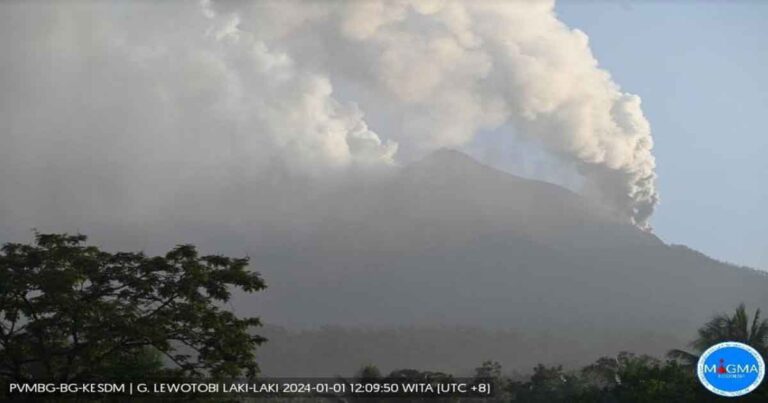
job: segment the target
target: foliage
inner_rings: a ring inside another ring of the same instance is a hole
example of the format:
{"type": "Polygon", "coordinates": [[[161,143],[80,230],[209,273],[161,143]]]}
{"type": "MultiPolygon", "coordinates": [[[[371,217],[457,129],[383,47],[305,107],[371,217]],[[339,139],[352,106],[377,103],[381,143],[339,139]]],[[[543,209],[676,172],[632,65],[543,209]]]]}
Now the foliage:
{"type": "Polygon", "coordinates": [[[367,365],[360,369],[356,377],[357,381],[363,383],[370,382],[374,382],[382,378],[382,375],[380,371],[377,366],[371,365],[367,365]]]}
{"type": "Polygon", "coordinates": [[[480,382],[489,381],[493,384],[494,392],[494,397],[491,401],[498,402],[508,401],[510,397],[508,392],[510,387],[510,382],[507,378],[503,376],[502,370],[502,366],[499,362],[489,360],[483,362],[480,367],[475,368],[475,374],[474,381],[479,383],[480,382]]]}
{"type": "MultiPolygon", "coordinates": [[[[732,315],[722,314],[716,315],[698,330],[698,337],[690,343],[695,353],[677,349],[670,350],[668,356],[674,361],[667,364],[667,368],[675,369],[686,372],[692,378],[696,378],[693,373],[700,354],[713,345],[727,341],[734,341],[744,343],[753,347],[765,358],[768,351],[768,320],[761,320],[759,308],[755,311],[751,321],[742,302],[732,315]]],[[[756,390],[741,399],[745,401],[768,401],[768,386],[764,383],[756,390]]],[[[691,387],[697,397],[698,401],[709,401],[718,399],[713,395],[705,392],[699,385],[691,387]]],[[[690,390],[686,396],[691,396],[690,390]]],[[[670,375],[675,375],[672,370],[670,375]]]]}
{"type": "Polygon", "coordinates": [[[673,361],[662,362],[657,359],[645,355],[637,356],[631,353],[623,352],[614,357],[605,357],[582,369],[581,373],[584,381],[591,386],[585,389],[587,395],[593,395],[603,401],[647,401],[651,402],[674,401],[698,401],[697,390],[702,389],[690,368],[684,367],[673,361]]]}
{"type": "MultiPolygon", "coordinates": [[[[508,380],[508,386],[503,399],[494,399],[495,401],[516,402],[601,402],[609,403],[620,402],[711,402],[728,400],[711,393],[701,385],[692,369],[673,360],[663,361],[647,356],[638,356],[631,353],[623,352],[614,357],[604,357],[579,370],[565,371],[561,366],[549,367],[539,364],[527,380],[523,381],[508,380]]],[[[756,402],[768,401],[768,388],[764,383],[756,390],[739,401],[756,402]]]]}
{"type": "Polygon", "coordinates": [[[181,244],[163,256],[149,257],[141,253],[110,253],[85,244],[86,236],[78,235],[37,233],[34,244],[5,244],[0,251],[0,379],[16,381],[52,380],[65,382],[101,379],[111,374],[152,373],[160,369],[161,358],[176,365],[176,375],[253,376],[258,372],[253,349],[265,339],[251,333],[251,328],[261,324],[256,317],[240,318],[220,307],[230,299],[232,287],[253,293],[266,287],[258,274],[248,270],[248,258],[238,259],[221,256],[199,256],[194,246],[181,244]]]}
{"type": "MultiPolygon", "coordinates": [[[[564,370],[562,366],[547,366],[540,364],[535,367],[530,375],[519,380],[504,376],[502,366],[496,361],[485,361],[475,371],[475,380],[491,380],[496,387],[493,402],[601,402],[606,403],[629,402],[717,402],[731,400],[713,394],[701,385],[692,366],[675,358],[664,361],[645,355],[637,355],[627,352],[621,352],[615,357],[603,357],[579,370],[564,370]]],[[[743,304],[738,307],[733,315],[717,315],[699,330],[698,337],[691,345],[699,352],[720,341],[739,341],[751,345],[765,356],[768,328],[766,320],[760,320],[760,310],[750,321],[743,304]]],[[[764,382],[755,391],[737,400],[747,402],[768,402],[768,382],[764,382]]],[[[414,370],[400,370],[391,373],[411,379],[420,379],[431,373],[414,370]]],[[[489,401],[489,399],[462,399],[462,401],[489,401]]],[[[445,379],[450,379],[451,375],[441,374],[445,379]]],[[[695,354],[685,353],[696,358],[695,354]]]]}
{"type": "Polygon", "coordinates": [[[750,322],[744,303],[740,304],[733,315],[720,314],[715,316],[698,330],[698,337],[690,344],[697,354],[677,349],[670,350],[668,354],[670,358],[676,359],[688,365],[695,365],[700,354],[713,345],[721,342],[732,341],[744,343],[754,348],[764,357],[768,356],[768,320],[760,320],[760,312],[758,308],[750,322]]]}
{"type": "Polygon", "coordinates": [[[508,387],[508,393],[511,397],[511,401],[532,402],[561,402],[572,401],[579,396],[581,389],[583,385],[578,377],[574,374],[564,371],[562,366],[549,367],[539,364],[533,369],[533,373],[527,382],[511,381],[508,387]]]}
{"type": "Polygon", "coordinates": [[[174,371],[171,371],[164,368],[162,357],[162,353],[151,347],[145,347],[140,349],[134,349],[118,352],[112,357],[99,365],[99,376],[104,379],[117,382],[134,382],[138,380],[146,379],[156,376],[161,376],[166,378],[174,375],[174,371]]]}

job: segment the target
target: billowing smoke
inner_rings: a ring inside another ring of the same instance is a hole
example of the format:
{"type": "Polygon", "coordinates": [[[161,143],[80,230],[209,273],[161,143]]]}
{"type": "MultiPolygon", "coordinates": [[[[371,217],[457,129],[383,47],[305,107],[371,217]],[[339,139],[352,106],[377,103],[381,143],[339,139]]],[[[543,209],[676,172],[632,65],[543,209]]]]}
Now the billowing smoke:
{"type": "Polygon", "coordinates": [[[553,1],[482,1],[368,0],[364,1],[288,1],[171,3],[6,3],[0,6],[0,40],[4,55],[0,60],[1,186],[0,215],[23,221],[22,206],[30,217],[45,209],[52,215],[63,206],[86,203],[88,215],[140,215],[176,200],[187,189],[213,184],[212,192],[237,187],[247,179],[282,170],[314,176],[340,170],[364,171],[393,165],[441,147],[462,147],[480,132],[511,126],[519,134],[539,141],[547,150],[577,167],[591,194],[644,229],[657,201],[650,129],[637,96],[622,92],[592,56],[585,33],[567,27],[555,17],[553,1]]]}

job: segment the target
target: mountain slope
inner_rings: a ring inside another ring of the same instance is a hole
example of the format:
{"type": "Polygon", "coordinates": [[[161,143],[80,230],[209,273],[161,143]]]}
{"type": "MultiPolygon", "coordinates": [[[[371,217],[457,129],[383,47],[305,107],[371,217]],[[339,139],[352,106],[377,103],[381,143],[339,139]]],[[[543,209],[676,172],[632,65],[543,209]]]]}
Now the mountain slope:
{"type": "MultiPolygon", "coordinates": [[[[292,327],[331,325],[381,328],[403,326],[431,327],[456,326],[513,331],[525,340],[550,334],[546,355],[527,355],[523,361],[535,362],[559,356],[568,361],[587,360],[623,349],[659,354],[694,336],[696,327],[714,313],[731,310],[741,301],[751,308],[768,307],[768,277],[764,273],[720,263],[686,248],[667,246],[656,237],[617,220],[582,197],[554,185],[523,179],[486,167],[457,152],[444,150],[401,170],[397,175],[381,181],[352,185],[342,190],[344,197],[331,194],[312,203],[321,209],[323,218],[280,248],[272,248],[254,256],[271,287],[260,301],[259,311],[267,322],[292,327]]],[[[511,342],[501,353],[521,357],[520,350],[531,350],[532,343],[511,342]]],[[[278,373],[280,365],[268,364],[278,373]]],[[[297,360],[314,360],[310,355],[297,360]]],[[[281,349],[278,341],[272,351],[281,349]]]]}

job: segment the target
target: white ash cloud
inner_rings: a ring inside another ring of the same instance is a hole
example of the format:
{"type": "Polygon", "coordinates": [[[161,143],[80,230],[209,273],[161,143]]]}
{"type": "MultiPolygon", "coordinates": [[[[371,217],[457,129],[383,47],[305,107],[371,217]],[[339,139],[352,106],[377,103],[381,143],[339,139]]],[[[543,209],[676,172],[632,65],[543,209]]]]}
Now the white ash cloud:
{"type": "Polygon", "coordinates": [[[478,132],[512,125],[519,134],[538,140],[549,151],[578,168],[596,198],[645,229],[657,200],[650,128],[642,113],[639,97],[622,91],[591,54],[586,34],[569,28],[557,19],[552,1],[366,1],[163,2],[7,3],[0,6],[0,40],[5,55],[0,62],[0,117],[4,147],[0,148],[0,185],[5,191],[0,210],[3,215],[35,214],[85,202],[93,214],[139,214],[160,209],[185,189],[212,186],[211,191],[280,169],[314,177],[341,170],[364,170],[384,166],[443,147],[461,147],[471,142],[478,132]]]}

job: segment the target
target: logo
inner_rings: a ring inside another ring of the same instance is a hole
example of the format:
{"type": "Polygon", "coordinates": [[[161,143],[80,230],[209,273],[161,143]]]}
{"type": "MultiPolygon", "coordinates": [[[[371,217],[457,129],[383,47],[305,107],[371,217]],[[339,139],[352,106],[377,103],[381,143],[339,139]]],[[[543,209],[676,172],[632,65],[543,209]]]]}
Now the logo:
{"type": "Polygon", "coordinates": [[[715,345],[706,350],[699,359],[697,368],[699,380],[709,390],[717,395],[729,397],[741,396],[751,392],[759,386],[765,376],[765,365],[763,359],[755,349],[745,344],[737,342],[724,342],[715,345]]]}

